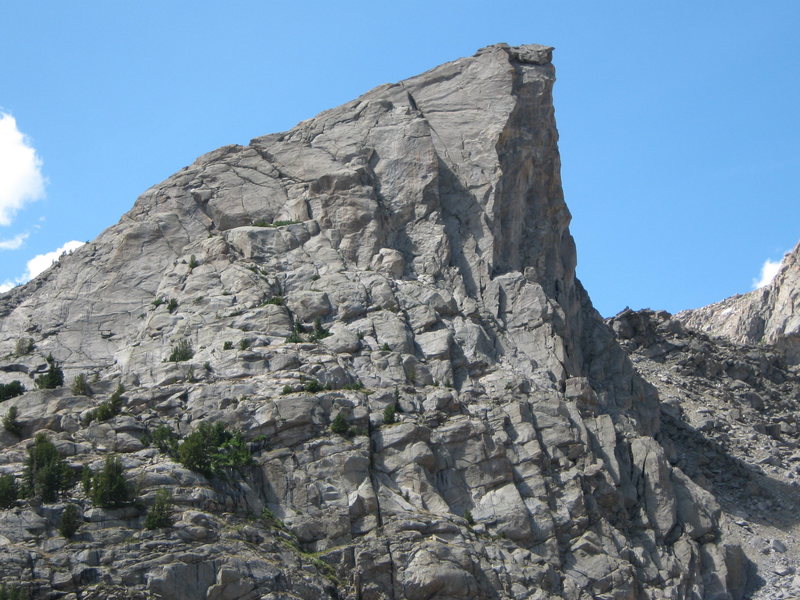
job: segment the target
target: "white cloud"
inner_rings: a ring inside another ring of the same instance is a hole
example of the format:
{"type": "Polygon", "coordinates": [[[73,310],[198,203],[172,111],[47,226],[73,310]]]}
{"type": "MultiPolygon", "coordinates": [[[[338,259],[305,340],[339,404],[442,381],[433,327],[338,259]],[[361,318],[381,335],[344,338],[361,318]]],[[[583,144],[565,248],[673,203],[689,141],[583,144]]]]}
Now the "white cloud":
{"type": "Polygon", "coordinates": [[[768,259],[763,263],[761,270],[761,274],[759,279],[753,279],[753,289],[761,288],[771,283],[780,270],[782,260],[778,261],[772,261],[768,259]]]}
{"type": "Polygon", "coordinates": [[[25,281],[32,279],[44,271],[54,263],[65,253],[70,252],[84,245],[84,242],[76,241],[73,240],[68,242],[61,247],[51,252],[38,255],[31,259],[27,263],[27,271],[25,275],[25,281]]]}
{"type": "Polygon", "coordinates": [[[10,239],[6,240],[0,240],[0,250],[15,250],[21,247],[24,241],[28,238],[29,234],[27,233],[21,233],[10,239]]]}
{"type": "Polygon", "coordinates": [[[18,130],[15,118],[11,114],[0,113],[0,225],[6,226],[10,224],[13,217],[24,205],[43,197],[45,181],[41,171],[42,162],[24,134],[18,130]]]}
{"type": "Polygon", "coordinates": [[[25,283],[38,275],[44,271],[54,263],[64,254],[72,251],[84,245],[84,242],[76,241],[73,240],[66,243],[61,247],[53,251],[35,256],[27,262],[27,268],[24,274],[12,281],[7,280],[0,285],[0,293],[6,292],[17,285],[25,283]]]}

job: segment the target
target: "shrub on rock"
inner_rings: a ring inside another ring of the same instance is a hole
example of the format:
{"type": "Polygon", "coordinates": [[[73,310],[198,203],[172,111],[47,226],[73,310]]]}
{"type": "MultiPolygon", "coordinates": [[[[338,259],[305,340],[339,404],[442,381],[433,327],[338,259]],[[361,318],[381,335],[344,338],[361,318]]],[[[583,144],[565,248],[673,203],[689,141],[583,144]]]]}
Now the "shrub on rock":
{"type": "Polygon", "coordinates": [[[71,392],[75,395],[80,395],[87,396],[91,395],[91,391],[88,384],[86,377],[82,372],[73,379],[71,386],[71,392]]]}
{"type": "Polygon", "coordinates": [[[15,380],[7,384],[0,384],[0,402],[7,400],[25,393],[25,389],[19,380],[15,380]]]}
{"type": "Polygon", "coordinates": [[[383,412],[383,420],[384,424],[392,424],[396,422],[396,413],[397,409],[395,404],[390,404],[386,406],[383,412]]]}
{"type": "Polygon", "coordinates": [[[157,492],[154,504],[147,513],[144,524],[145,528],[149,530],[170,527],[172,526],[172,511],[173,504],[171,496],[168,490],[162,489],[157,492]]]}
{"type": "Polygon", "coordinates": [[[33,339],[29,338],[20,338],[16,341],[15,350],[15,356],[20,357],[28,354],[33,351],[34,347],[34,343],[33,339]]]}
{"type": "Polygon", "coordinates": [[[179,462],[188,468],[210,477],[220,474],[229,469],[241,470],[253,461],[249,450],[240,433],[229,431],[225,425],[221,423],[211,424],[207,422],[202,422],[195,431],[188,435],[178,448],[177,454],[179,462]]]}
{"type": "Polygon", "coordinates": [[[118,458],[114,457],[107,457],[103,469],[93,476],[90,496],[93,503],[98,506],[106,508],[113,508],[125,505],[131,501],[133,496],[131,488],[125,479],[123,473],[123,468],[118,458]]]}
{"type": "Polygon", "coordinates": [[[62,513],[59,524],[58,529],[62,536],[68,539],[73,537],[82,523],[82,517],[79,508],[73,504],[68,504],[62,513]]]}
{"type": "Polygon", "coordinates": [[[3,427],[8,432],[18,436],[21,435],[22,425],[17,418],[18,410],[16,406],[9,407],[9,409],[3,419],[3,427]]]}
{"type": "Polygon", "coordinates": [[[343,413],[339,412],[336,416],[331,423],[330,428],[331,431],[339,435],[347,435],[349,432],[349,427],[343,413]]]}
{"type": "Polygon", "coordinates": [[[173,346],[172,346],[170,355],[167,360],[167,362],[182,362],[190,360],[194,355],[194,351],[189,340],[179,340],[179,342],[173,346]]]}
{"type": "Polygon", "coordinates": [[[40,433],[36,436],[34,445],[29,448],[25,469],[25,481],[29,492],[44,502],[53,502],[57,500],[60,492],[66,490],[71,482],[71,473],[68,466],[46,435],[40,433]]]}
{"type": "Polygon", "coordinates": [[[178,452],[178,436],[170,426],[165,424],[160,424],[153,432],[150,437],[151,443],[161,452],[168,455],[173,458],[177,458],[178,452]]]}
{"type": "Polygon", "coordinates": [[[110,419],[119,414],[121,410],[122,398],[125,389],[122,384],[118,384],[114,392],[110,397],[108,401],[102,403],[95,409],[90,412],[84,417],[83,424],[88,425],[94,420],[102,422],[110,419]]]}
{"type": "Polygon", "coordinates": [[[15,478],[12,474],[8,474],[0,476],[0,508],[6,509],[15,507],[18,496],[18,490],[15,478]]]}
{"type": "Polygon", "coordinates": [[[46,373],[36,378],[35,381],[36,385],[41,389],[54,389],[63,386],[64,381],[64,377],[62,369],[58,365],[52,355],[48,355],[47,360],[49,367],[46,373]]]}

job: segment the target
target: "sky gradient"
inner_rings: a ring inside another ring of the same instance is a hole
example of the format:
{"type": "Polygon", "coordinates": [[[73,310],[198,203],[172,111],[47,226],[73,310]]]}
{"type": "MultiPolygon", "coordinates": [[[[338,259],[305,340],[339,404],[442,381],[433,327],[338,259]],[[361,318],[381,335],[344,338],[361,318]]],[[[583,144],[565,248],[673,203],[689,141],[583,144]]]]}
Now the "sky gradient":
{"type": "Polygon", "coordinates": [[[354,2],[121,2],[10,1],[3,2],[0,48],[3,64],[0,84],[0,126],[0,285],[23,281],[49,260],[41,257],[73,242],[88,241],[119,220],[141,193],[208,151],[292,126],[383,83],[398,81],[496,42],[552,44],[558,80],[554,91],[562,161],[562,178],[578,252],[578,274],[600,312],[607,317],[626,307],[677,310],[704,305],[752,289],[766,260],[774,263],[800,239],[800,68],[800,2],[731,2],[715,10],[711,3],[573,2],[354,2]]]}

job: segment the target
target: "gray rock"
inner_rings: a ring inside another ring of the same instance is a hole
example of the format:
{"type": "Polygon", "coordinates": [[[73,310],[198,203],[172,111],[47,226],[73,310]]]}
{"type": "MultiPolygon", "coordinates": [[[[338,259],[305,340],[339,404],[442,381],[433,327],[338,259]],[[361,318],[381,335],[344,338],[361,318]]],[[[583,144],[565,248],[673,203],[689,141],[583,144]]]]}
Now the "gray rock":
{"type": "Polygon", "coordinates": [[[76,474],[84,466],[97,470],[116,452],[141,501],[117,509],[96,508],[79,485],[64,490],[64,500],[81,505],[85,521],[71,544],[53,543],[56,512],[33,499],[1,512],[3,579],[32,564],[44,594],[52,589],[92,598],[164,597],[178,599],[287,598],[639,598],[723,597],[744,586],[730,574],[736,557],[711,497],[695,483],[661,429],[672,411],[660,411],[657,392],[638,375],[613,331],[654,359],[684,346],[693,352],[685,367],[736,379],[743,388],[772,368],[756,358],[717,361],[710,346],[649,341],[646,319],[624,318],[608,329],[575,276],[576,255],[563,196],[552,102],[553,71],[548,47],[500,44],[396,84],[384,85],[284,132],[213,151],[143,194],[121,221],[23,287],[0,297],[0,374],[35,373],[52,352],[68,379],[85,372],[99,379],[94,397],[74,397],[66,389],[32,391],[8,402],[19,408],[24,440],[3,439],[2,470],[23,477],[30,438],[46,428],[76,474]],[[205,421],[237,429],[253,455],[252,464],[208,478],[175,462],[188,457],[165,443],[145,446],[167,424],[181,440],[205,421]],[[173,502],[171,527],[144,530],[145,507],[152,507],[159,489],[168,491],[173,502]],[[110,398],[118,382],[126,387],[116,416],[84,426],[82,418],[110,398]],[[19,339],[33,336],[34,347],[24,360],[13,355],[19,339]]]}
{"type": "Polygon", "coordinates": [[[403,255],[397,250],[389,248],[381,248],[371,261],[371,266],[373,270],[382,272],[393,278],[401,278],[404,271],[404,262],[403,255]]]}

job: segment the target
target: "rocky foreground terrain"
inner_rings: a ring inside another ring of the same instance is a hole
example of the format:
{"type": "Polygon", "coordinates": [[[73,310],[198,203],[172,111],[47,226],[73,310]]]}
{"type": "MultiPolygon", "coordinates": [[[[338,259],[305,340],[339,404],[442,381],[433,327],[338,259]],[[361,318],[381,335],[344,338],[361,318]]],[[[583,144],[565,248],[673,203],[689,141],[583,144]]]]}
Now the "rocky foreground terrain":
{"type": "MultiPolygon", "coordinates": [[[[721,526],[727,538],[736,540],[753,563],[750,567],[750,598],[800,598],[799,544],[800,525],[800,365],[787,360],[786,352],[769,344],[738,344],[722,338],[724,332],[714,337],[690,328],[689,313],[672,316],[665,312],[627,310],[608,320],[622,346],[628,351],[638,372],[659,391],[662,427],[657,436],[670,461],[715,497],[722,510],[721,526]]],[[[771,287],[778,287],[783,281],[778,277],[771,287]]],[[[792,266],[789,261],[780,275],[792,266]]],[[[730,306],[720,302],[723,310],[730,306]]],[[[762,290],[752,295],[761,297],[762,290]]]]}
{"type": "Polygon", "coordinates": [[[497,45],[405,81],[381,87],[284,132],[216,150],[144,193],[118,223],[29,283],[0,297],[0,417],[0,576],[5,597],[65,598],[448,600],[463,599],[734,599],[796,595],[795,562],[798,373],[790,350],[765,338],[759,347],[709,337],[686,317],[628,310],[605,324],[575,276],[576,255],[561,187],[550,47],[497,45]]]}

